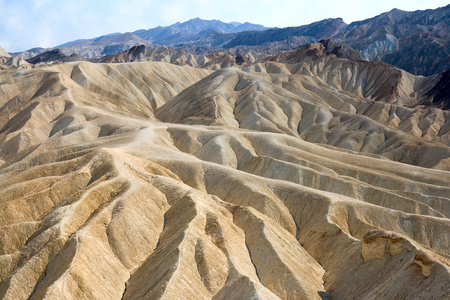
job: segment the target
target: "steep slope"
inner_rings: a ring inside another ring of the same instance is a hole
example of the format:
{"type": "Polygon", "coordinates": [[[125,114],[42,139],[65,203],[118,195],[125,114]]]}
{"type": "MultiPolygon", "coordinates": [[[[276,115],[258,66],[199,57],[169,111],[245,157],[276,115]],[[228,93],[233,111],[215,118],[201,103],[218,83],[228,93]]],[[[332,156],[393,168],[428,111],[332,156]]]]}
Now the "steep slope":
{"type": "Polygon", "coordinates": [[[23,69],[30,68],[33,66],[21,57],[19,56],[13,56],[11,57],[0,57],[0,69],[4,70],[7,69],[23,69]]]}
{"type": "Polygon", "coordinates": [[[270,42],[280,41],[288,39],[292,37],[309,37],[317,41],[330,38],[345,30],[347,25],[340,17],[335,19],[328,19],[297,27],[277,28],[268,30],[261,32],[245,32],[238,34],[234,37],[228,43],[224,44],[225,49],[243,45],[251,46],[264,44],[270,42]]]}
{"type": "Polygon", "coordinates": [[[103,56],[116,54],[126,50],[134,46],[140,45],[151,46],[151,42],[147,41],[132,33],[126,33],[122,34],[111,34],[88,40],[84,40],[76,41],[72,43],[69,43],[56,47],[69,54],[77,54],[87,58],[97,58],[103,56]]]}
{"type": "Polygon", "coordinates": [[[52,50],[52,48],[46,48],[36,47],[38,48],[33,48],[26,51],[20,52],[15,52],[11,53],[11,56],[19,56],[26,60],[27,59],[28,59],[43,53],[52,50]]]}
{"type": "Polygon", "coordinates": [[[304,139],[311,142],[322,143],[350,150],[381,155],[391,159],[411,164],[448,170],[450,153],[450,112],[430,107],[423,109],[415,108],[424,98],[437,78],[417,77],[383,63],[339,59],[333,55],[326,54],[326,50],[321,43],[266,59],[270,61],[251,65],[243,70],[233,69],[226,69],[213,74],[179,94],[158,110],[156,116],[163,121],[188,124],[220,124],[236,128],[283,133],[304,139]]]}
{"type": "Polygon", "coordinates": [[[166,27],[158,27],[147,30],[138,30],[131,33],[118,33],[110,34],[91,39],[85,39],[69,42],[56,47],[70,54],[77,54],[87,58],[98,58],[104,56],[114,55],[127,50],[134,46],[143,45],[150,47],[155,44],[160,45],[169,45],[177,43],[195,40],[212,32],[229,33],[234,33],[249,30],[263,30],[268,29],[262,25],[252,24],[247,22],[243,24],[237,23],[225,23],[218,20],[204,20],[197,18],[181,23],[176,23],[166,27]]]}
{"type": "Polygon", "coordinates": [[[421,97],[402,94],[421,90],[418,77],[402,72],[389,94],[383,90],[390,80],[369,83],[397,70],[380,63],[354,62],[328,54],[326,48],[321,45],[311,45],[295,55],[289,54],[239,70],[235,68],[211,71],[165,63],[94,64],[87,62],[74,62],[27,70],[0,71],[0,256],[0,298],[5,299],[255,299],[363,299],[420,298],[447,299],[450,283],[450,186],[449,147],[441,142],[448,137],[448,113],[435,108],[404,107],[421,97]],[[343,149],[360,134],[371,133],[364,145],[384,135],[386,153],[374,154],[374,149],[343,149]],[[410,133],[407,124],[413,124],[416,117],[421,121],[418,128],[429,134],[419,137],[410,133]],[[409,148],[419,147],[415,157],[406,164],[396,156],[407,155],[409,148]],[[342,137],[343,145],[328,146],[320,139],[324,136],[331,139],[342,137]],[[389,123],[387,115],[399,116],[389,123]]]}
{"type": "Polygon", "coordinates": [[[10,56],[0,45],[0,57],[10,57],[10,56]]]}
{"type": "MultiPolygon", "coordinates": [[[[449,61],[449,25],[450,6],[431,10],[408,12],[395,9],[391,11],[366,20],[355,22],[349,25],[345,24],[342,19],[328,19],[297,27],[277,28],[260,31],[249,31],[234,33],[224,30],[217,29],[207,35],[200,35],[190,36],[189,26],[180,31],[170,28],[170,33],[162,34],[173,38],[159,40],[155,39],[156,43],[180,47],[192,45],[231,49],[237,48],[241,51],[255,51],[274,54],[300,47],[308,43],[315,43],[322,39],[332,38],[338,42],[345,44],[360,51],[363,58],[372,61],[380,60],[389,63],[414,74],[431,75],[443,72],[450,68],[449,61]]],[[[169,28],[161,28],[158,30],[169,30],[169,28]]]]}
{"type": "Polygon", "coordinates": [[[414,74],[429,75],[443,72],[450,68],[450,33],[449,29],[450,23],[450,5],[434,10],[407,12],[396,9],[372,18],[350,24],[345,32],[341,33],[334,38],[360,51],[365,59],[374,60],[381,60],[387,62],[414,74]]]}
{"type": "MultiPolygon", "coordinates": [[[[167,46],[176,51],[180,50],[195,55],[202,55],[218,52],[224,52],[233,55],[255,52],[257,56],[276,55],[282,52],[297,49],[307,44],[330,39],[339,44],[358,50],[364,59],[371,61],[384,61],[413,74],[429,76],[447,71],[450,67],[450,45],[449,41],[450,5],[441,8],[410,12],[395,9],[372,18],[347,24],[341,18],[327,19],[300,26],[283,28],[269,28],[259,25],[247,23],[225,23],[218,20],[204,20],[197,18],[181,23],[176,23],[169,26],[138,30],[132,33],[115,33],[91,39],[73,41],[56,47],[69,54],[77,54],[91,59],[118,54],[138,45],[144,45],[148,48],[158,45],[167,46]]],[[[12,54],[28,59],[52,49],[35,48],[25,52],[12,54]]]]}
{"type": "Polygon", "coordinates": [[[53,49],[55,50],[48,51],[33,57],[27,60],[28,63],[35,64],[41,63],[60,62],[82,61],[86,60],[87,59],[76,54],[69,55],[65,54],[62,50],[58,49],[53,49]]]}
{"type": "Polygon", "coordinates": [[[193,41],[212,32],[223,33],[234,33],[251,30],[254,31],[262,31],[268,29],[262,25],[252,24],[247,22],[243,24],[229,23],[225,23],[219,20],[203,20],[199,18],[195,18],[182,23],[178,22],[169,26],[165,27],[160,26],[149,30],[140,30],[133,32],[135,34],[144,39],[156,44],[163,45],[168,45],[190,41],[193,41]]]}
{"type": "Polygon", "coordinates": [[[427,92],[426,97],[427,95],[427,100],[424,100],[424,104],[432,105],[446,110],[450,110],[450,70],[449,70],[438,76],[439,79],[435,85],[427,92]]]}

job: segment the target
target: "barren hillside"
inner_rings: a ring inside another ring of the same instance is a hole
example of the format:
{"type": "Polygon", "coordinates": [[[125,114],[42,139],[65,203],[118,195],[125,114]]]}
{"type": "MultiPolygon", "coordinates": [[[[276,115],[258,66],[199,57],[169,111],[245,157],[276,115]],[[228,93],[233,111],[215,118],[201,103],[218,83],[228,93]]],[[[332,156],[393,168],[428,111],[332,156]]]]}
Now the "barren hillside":
{"type": "Polygon", "coordinates": [[[24,70],[0,70],[0,299],[448,299],[450,281],[450,111],[432,105],[442,74],[431,77],[415,76],[384,63],[348,60],[326,52],[323,44],[316,44],[243,67],[226,68],[215,71],[160,62],[107,63],[71,62],[24,70]]]}

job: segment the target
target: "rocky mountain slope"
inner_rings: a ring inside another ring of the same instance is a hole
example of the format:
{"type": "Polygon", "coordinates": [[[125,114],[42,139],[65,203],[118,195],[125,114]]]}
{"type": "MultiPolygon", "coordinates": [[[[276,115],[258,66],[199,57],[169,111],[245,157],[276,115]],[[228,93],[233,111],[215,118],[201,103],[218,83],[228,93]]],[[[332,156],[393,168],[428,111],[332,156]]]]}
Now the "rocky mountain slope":
{"type": "Polygon", "coordinates": [[[60,62],[81,61],[85,60],[87,59],[77,54],[68,55],[63,52],[62,50],[58,49],[54,49],[33,57],[26,61],[32,64],[46,63],[55,62],[60,62]]]}
{"type": "MultiPolygon", "coordinates": [[[[145,45],[148,49],[158,45],[167,46],[176,51],[180,50],[197,55],[219,52],[230,54],[254,52],[269,55],[274,55],[299,48],[309,43],[316,43],[323,39],[330,39],[360,51],[363,58],[370,61],[384,61],[414,74],[429,76],[447,71],[450,67],[450,45],[449,41],[450,5],[439,9],[409,12],[395,9],[369,19],[347,24],[340,18],[323,20],[302,26],[282,28],[267,28],[263,26],[247,23],[226,23],[216,20],[203,20],[198,18],[164,27],[158,27],[147,30],[138,30],[131,33],[115,33],[88,40],[79,40],[56,46],[69,55],[76,54],[89,58],[98,58],[117,54],[139,45],[145,45]]],[[[27,59],[50,49],[32,49],[20,55],[27,59]]]]}
{"type": "Polygon", "coordinates": [[[177,43],[193,41],[212,32],[221,33],[234,33],[246,31],[263,31],[269,29],[261,25],[253,24],[247,22],[245,23],[227,23],[217,20],[203,20],[199,18],[197,18],[181,23],[178,22],[172,25],[165,27],[160,26],[149,30],[138,30],[133,33],[142,38],[156,44],[163,45],[169,45],[177,43]]]}
{"type": "Polygon", "coordinates": [[[0,299],[394,299],[448,299],[450,288],[450,113],[441,103],[446,103],[447,73],[428,77],[416,76],[384,63],[347,59],[358,54],[348,49],[324,42],[241,66],[216,70],[157,62],[107,63],[71,62],[38,67],[28,70],[0,70],[0,299]]]}
{"type": "Polygon", "coordinates": [[[343,42],[360,51],[365,59],[372,60],[382,60],[415,74],[430,75],[443,72],[450,68],[450,5],[434,10],[407,12],[396,9],[367,20],[350,24],[346,31],[334,37],[337,40],[343,42]]]}
{"type": "Polygon", "coordinates": [[[255,52],[251,52],[244,54],[232,55],[225,52],[220,52],[196,55],[180,50],[176,51],[164,46],[158,46],[148,49],[142,45],[130,48],[130,49],[115,55],[106,56],[99,59],[92,60],[92,62],[101,63],[113,63],[136,62],[154,61],[159,62],[165,62],[177,65],[188,65],[194,67],[206,68],[215,70],[230,67],[237,65],[247,65],[255,62],[259,59],[266,57],[266,56],[255,52]]]}
{"type": "Polygon", "coordinates": [[[37,47],[25,51],[19,52],[10,52],[9,54],[12,56],[19,56],[24,59],[26,60],[43,53],[46,52],[53,50],[52,48],[47,48],[37,47]]]}
{"type": "Polygon", "coordinates": [[[112,54],[115,54],[126,50],[134,46],[139,45],[144,45],[149,47],[153,44],[151,42],[147,41],[132,33],[126,33],[122,34],[114,34],[103,36],[90,40],[86,40],[78,41],[75,43],[68,43],[58,47],[56,47],[62,50],[69,55],[73,54],[77,54],[83,56],[87,58],[95,58],[112,54]]]}
{"type": "Polygon", "coordinates": [[[153,44],[160,45],[169,45],[177,43],[195,40],[211,32],[228,33],[233,33],[248,30],[263,30],[268,29],[265,26],[248,23],[225,23],[218,20],[204,20],[197,18],[181,23],[176,23],[172,25],[164,27],[160,26],[149,30],[138,30],[131,33],[120,34],[120,33],[104,36],[89,40],[83,40],[70,42],[57,47],[70,54],[78,54],[90,58],[97,58],[101,56],[113,55],[126,50],[133,46],[144,45],[150,48],[153,44]]]}
{"type": "Polygon", "coordinates": [[[431,75],[443,72],[450,68],[450,4],[448,6],[432,10],[409,12],[396,9],[369,19],[352,23],[348,25],[344,23],[342,19],[329,19],[298,27],[278,28],[257,32],[244,32],[233,34],[224,34],[214,33],[204,38],[193,41],[189,44],[214,46],[228,49],[236,47],[249,50],[266,52],[276,54],[282,51],[291,50],[309,43],[316,43],[322,39],[330,38],[360,51],[364,59],[372,61],[384,61],[414,74],[431,75]]]}

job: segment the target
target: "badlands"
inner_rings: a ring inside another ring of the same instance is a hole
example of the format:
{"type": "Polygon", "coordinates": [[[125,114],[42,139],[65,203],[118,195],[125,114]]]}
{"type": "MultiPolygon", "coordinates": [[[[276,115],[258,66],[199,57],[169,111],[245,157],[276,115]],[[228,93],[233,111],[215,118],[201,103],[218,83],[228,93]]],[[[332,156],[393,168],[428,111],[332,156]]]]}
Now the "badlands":
{"type": "Polygon", "coordinates": [[[425,77],[413,75],[384,63],[351,59],[318,43],[245,65],[218,69],[181,66],[163,62],[102,63],[69,62],[0,71],[0,299],[415,299],[450,299],[450,114],[448,98],[448,74],[425,77]]]}

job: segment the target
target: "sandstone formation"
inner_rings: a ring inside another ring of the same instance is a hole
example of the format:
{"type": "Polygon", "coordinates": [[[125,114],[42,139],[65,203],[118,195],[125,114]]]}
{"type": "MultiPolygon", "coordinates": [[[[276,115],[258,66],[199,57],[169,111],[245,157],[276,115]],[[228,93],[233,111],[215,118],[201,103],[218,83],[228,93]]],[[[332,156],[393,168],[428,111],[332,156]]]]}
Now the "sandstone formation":
{"type": "Polygon", "coordinates": [[[174,65],[166,62],[101,63],[71,62],[20,70],[0,70],[0,299],[448,299],[450,281],[450,111],[431,105],[444,76],[420,77],[380,62],[374,63],[335,56],[349,52],[315,43],[293,52],[285,53],[249,65],[216,70],[174,65]]]}
{"type": "Polygon", "coordinates": [[[0,57],[10,57],[10,56],[0,45],[0,57]]]}
{"type": "Polygon", "coordinates": [[[10,69],[23,69],[32,68],[32,65],[22,58],[23,57],[17,56],[13,56],[11,57],[0,57],[0,68],[1,70],[10,69]]]}

